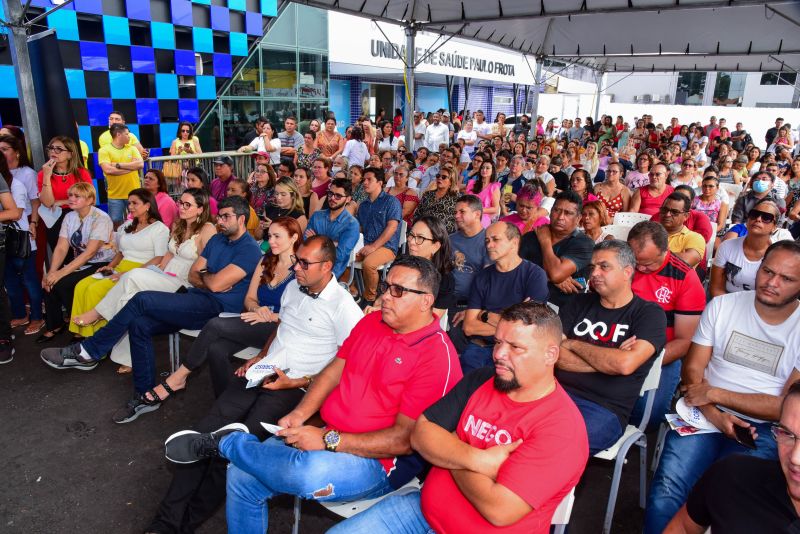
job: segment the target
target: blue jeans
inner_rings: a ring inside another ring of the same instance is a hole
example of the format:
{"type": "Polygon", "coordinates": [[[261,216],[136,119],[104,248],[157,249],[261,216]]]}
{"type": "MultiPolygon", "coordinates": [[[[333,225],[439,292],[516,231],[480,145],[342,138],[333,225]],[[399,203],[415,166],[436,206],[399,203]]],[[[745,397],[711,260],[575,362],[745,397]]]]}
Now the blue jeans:
{"type": "Polygon", "coordinates": [[[578,408],[584,420],[587,430],[589,445],[589,452],[590,456],[608,448],[616,442],[623,433],[619,419],[614,413],[596,403],[583,398],[568,391],[568,394],[578,408]]]}
{"type": "Polygon", "coordinates": [[[777,459],[776,444],[771,434],[769,423],[750,423],[755,426],[758,437],[756,441],[757,450],[748,449],[721,433],[702,434],[682,437],[672,430],[667,433],[662,455],[648,495],[645,519],[644,533],[661,533],[672,518],[686,501],[691,489],[711,464],[731,454],[742,454],[769,459],[777,459]]]}
{"type": "Polygon", "coordinates": [[[403,495],[392,495],[387,497],[366,510],[336,525],[327,531],[327,534],[434,534],[435,532],[426,521],[421,510],[419,490],[403,495]]]}
{"type": "Polygon", "coordinates": [[[35,268],[35,251],[26,259],[8,256],[5,267],[5,282],[13,319],[20,319],[26,317],[25,302],[25,291],[28,295],[30,306],[30,320],[37,321],[43,318],[42,310],[43,294],[41,283],[35,268]]]}
{"type": "Polygon", "coordinates": [[[235,433],[222,438],[219,448],[220,454],[231,462],[227,474],[227,494],[226,513],[229,532],[240,534],[263,534],[268,529],[268,502],[274,495],[287,494],[320,501],[355,500],[378,497],[392,491],[386,472],[378,460],[365,458],[345,453],[335,453],[327,451],[302,451],[286,445],[283,440],[273,437],[262,443],[253,434],[235,433]]]}
{"type": "Polygon", "coordinates": [[[482,347],[472,342],[470,342],[466,347],[460,357],[462,373],[466,374],[472,370],[493,365],[493,358],[492,358],[494,346],[492,345],[486,347],[482,347]]]}
{"type": "Polygon", "coordinates": [[[155,358],[152,342],[152,336],[177,332],[183,329],[201,329],[207,321],[216,316],[223,310],[219,302],[209,293],[192,292],[188,293],[173,293],[153,291],[144,291],[136,294],[108,324],[99,330],[91,337],[81,342],[82,347],[97,361],[105,356],[126,333],[129,335],[132,359],[134,386],[137,393],[143,393],[155,386],[155,358]]]}
{"type": "MultiPolygon", "coordinates": [[[[664,415],[670,411],[671,405],[671,401],[673,397],[681,378],[682,360],[679,359],[671,363],[662,367],[660,381],[655,395],[650,418],[647,429],[648,432],[658,427],[661,423],[665,421],[664,415]]],[[[630,418],[630,423],[634,425],[638,426],[642,418],[645,406],[645,397],[639,397],[630,418]]]]}
{"type": "Polygon", "coordinates": [[[127,213],[128,201],[127,199],[111,199],[107,199],[108,213],[113,222],[118,223],[124,221],[127,213]]]}

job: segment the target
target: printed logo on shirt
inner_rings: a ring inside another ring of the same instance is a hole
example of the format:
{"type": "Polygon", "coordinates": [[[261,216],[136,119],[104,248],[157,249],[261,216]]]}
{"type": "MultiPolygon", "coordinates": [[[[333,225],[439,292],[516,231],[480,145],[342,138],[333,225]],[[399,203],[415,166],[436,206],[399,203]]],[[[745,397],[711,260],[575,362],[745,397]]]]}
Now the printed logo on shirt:
{"type": "Polygon", "coordinates": [[[670,301],[672,295],[672,291],[666,286],[662,286],[654,292],[654,294],[658,302],[664,304],[668,304],[670,301]]]}
{"type": "Polygon", "coordinates": [[[487,421],[477,418],[470,414],[464,427],[464,431],[470,434],[476,438],[484,441],[488,443],[493,442],[499,445],[511,444],[512,440],[511,434],[507,430],[501,429],[487,421]]]}
{"type": "Polygon", "coordinates": [[[599,341],[617,343],[621,337],[624,337],[631,325],[614,324],[610,327],[602,321],[595,323],[586,318],[575,325],[573,332],[576,336],[581,337],[588,335],[594,340],[599,341]]]}
{"type": "Polygon", "coordinates": [[[475,269],[466,261],[466,257],[464,253],[459,251],[455,251],[454,256],[454,265],[455,269],[459,272],[468,273],[474,273],[475,269]]]}
{"type": "Polygon", "coordinates": [[[785,347],[749,336],[734,330],[730,336],[723,355],[723,359],[732,363],[773,376],[777,376],[778,367],[785,347]]]}
{"type": "Polygon", "coordinates": [[[400,357],[396,357],[394,360],[395,363],[399,365],[402,364],[402,358],[400,357]]]}

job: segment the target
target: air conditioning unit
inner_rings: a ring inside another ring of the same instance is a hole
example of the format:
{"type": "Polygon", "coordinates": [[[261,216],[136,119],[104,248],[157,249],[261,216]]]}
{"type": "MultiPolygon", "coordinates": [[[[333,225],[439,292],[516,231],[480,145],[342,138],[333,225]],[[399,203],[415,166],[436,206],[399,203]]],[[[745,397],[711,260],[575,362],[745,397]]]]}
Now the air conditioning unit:
{"type": "Polygon", "coordinates": [[[647,104],[651,103],[652,99],[652,95],[650,94],[643,94],[641,98],[643,103],[647,104]]]}
{"type": "Polygon", "coordinates": [[[656,103],[661,101],[661,95],[656,94],[652,94],[651,96],[650,94],[651,100],[652,102],[656,103]]]}
{"type": "Polygon", "coordinates": [[[633,97],[633,101],[634,103],[638,103],[640,99],[638,95],[634,95],[633,97]]]}

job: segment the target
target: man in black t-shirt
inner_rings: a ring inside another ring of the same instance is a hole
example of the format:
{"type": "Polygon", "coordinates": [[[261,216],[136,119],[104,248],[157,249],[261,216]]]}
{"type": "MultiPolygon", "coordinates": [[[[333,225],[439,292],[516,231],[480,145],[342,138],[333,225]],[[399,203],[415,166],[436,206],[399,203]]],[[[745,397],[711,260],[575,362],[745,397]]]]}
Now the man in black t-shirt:
{"type": "Polygon", "coordinates": [[[800,456],[797,452],[797,437],[800,433],[800,382],[795,382],[789,389],[783,401],[780,422],[772,428],[778,449],[779,462],[742,455],[733,455],[721,460],[708,469],[692,490],[685,505],[681,508],[664,531],[671,534],[702,534],[710,527],[712,531],[730,534],[764,532],[800,533],[800,518],[797,513],[800,508],[800,456]]]}
{"type": "Polygon", "coordinates": [[[626,242],[611,239],[596,245],[592,256],[591,285],[594,292],[574,296],[559,312],[566,337],[562,343],[556,375],[583,415],[589,438],[590,453],[595,454],[613,445],[623,433],[644,381],[656,356],[666,343],[666,315],[657,304],[645,301],[633,293],[631,286],[636,264],[634,253],[626,242]]]}
{"type": "Polygon", "coordinates": [[[582,209],[582,201],[579,195],[571,191],[563,191],[555,196],[555,201],[550,213],[550,224],[541,226],[523,235],[520,242],[519,255],[543,268],[548,277],[549,302],[561,307],[569,301],[570,297],[583,291],[586,287],[587,267],[591,259],[593,244],[593,240],[577,229],[582,209]]]}

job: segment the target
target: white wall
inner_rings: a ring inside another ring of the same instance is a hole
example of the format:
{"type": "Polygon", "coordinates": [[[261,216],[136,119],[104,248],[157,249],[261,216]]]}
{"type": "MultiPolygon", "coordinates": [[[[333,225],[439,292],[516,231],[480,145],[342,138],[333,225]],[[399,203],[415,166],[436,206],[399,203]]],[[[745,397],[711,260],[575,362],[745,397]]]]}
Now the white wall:
{"type": "Polygon", "coordinates": [[[743,106],[754,107],[760,103],[791,103],[794,93],[794,87],[789,85],[760,85],[761,73],[748,73],[743,99],[743,106]]]}
{"type": "Polygon", "coordinates": [[[634,96],[639,97],[644,94],[659,94],[663,100],[664,95],[670,95],[673,102],[677,84],[677,74],[670,73],[637,74],[621,73],[607,73],[603,85],[605,94],[614,95],[615,102],[628,103],[634,103],[634,96]]]}

